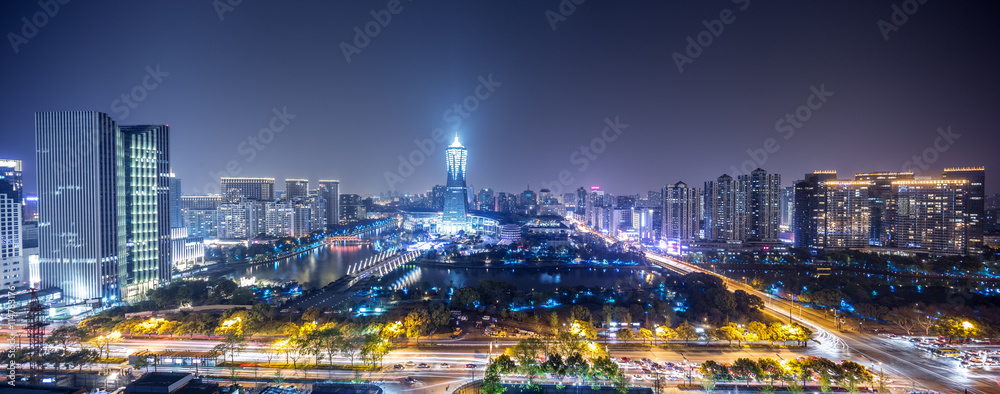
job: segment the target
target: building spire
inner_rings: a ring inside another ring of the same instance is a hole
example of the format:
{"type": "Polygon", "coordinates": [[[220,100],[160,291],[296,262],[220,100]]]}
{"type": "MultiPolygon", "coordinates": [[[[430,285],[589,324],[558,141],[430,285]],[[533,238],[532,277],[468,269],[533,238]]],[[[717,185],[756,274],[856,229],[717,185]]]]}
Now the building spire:
{"type": "Polygon", "coordinates": [[[449,146],[452,147],[462,147],[461,143],[459,141],[458,134],[456,133],[454,142],[449,146]]]}

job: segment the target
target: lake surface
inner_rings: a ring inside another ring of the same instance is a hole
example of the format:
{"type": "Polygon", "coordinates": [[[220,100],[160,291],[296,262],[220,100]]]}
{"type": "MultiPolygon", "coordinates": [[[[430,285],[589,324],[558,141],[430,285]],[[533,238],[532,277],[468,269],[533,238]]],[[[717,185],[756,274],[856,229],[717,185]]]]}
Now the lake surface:
{"type": "Polygon", "coordinates": [[[666,275],[658,272],[652,272],[646,267],[593,267],[560,267],[538,268],[525,267],[507,268],[468,268],[424,267],[411,265],[402,267],[382,278],[381,284],[394,290],[412,286],[437,287],[456,287],[477,286],[480,281],[488,279],[514,283],[520,290],[545,289],[552,289],[563,286],[571,287],[578,286],[592,287],[596,286],[611,287],[615,286],[636,287],[654,287],[665,281],[666,275]]]}
{"type": "Polygon", "coordinates": [[[257,265],[231,272],[227,276],[237,280],[243,277],[282,283],[292,281],[298,282],[305,289],[318,288],[326,285],[344,276],[351,265],[378,253],[367,245],[355,246],[329,245],[289,258],[266,264],[257,265]]]}
{"type": "MultiPolygon", "coordinates": [[[[476,286],[481,280],[488,279],[510,282],[525,290],[536,288],[550,289],[562,286],[647,287],[657,286],[665,280],[666,274],[644,267],[548,267],[544,268],[524,267],[503,268],[499,267],[477,268],[424,267],[410,265],[401,267],[381,278],[379,282],[382,286],[398,289],[415,286],[438,287],[453,287],[476,286]]],[[[237,280],[245,278],[283,283],[291,281],[297,282],[305,289],[320,288],[344,276],[350,266],[378,253],[369,246],[338,246],[330,245],[290,258],[271,263],[258,265],[230,272],[227,276],[237,280]]]]}

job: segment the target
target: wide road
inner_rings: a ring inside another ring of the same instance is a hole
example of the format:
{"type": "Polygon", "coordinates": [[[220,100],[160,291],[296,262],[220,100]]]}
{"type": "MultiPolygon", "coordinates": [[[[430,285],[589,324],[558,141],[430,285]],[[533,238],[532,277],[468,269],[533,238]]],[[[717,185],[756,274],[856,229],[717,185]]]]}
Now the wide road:
{"type": "Polygon", "coordinates": [[[718,276],[724,280],[731,290],[742,289],[765,300],[766,312],[778,319],[792,319],[814,330],[816,334],[815,339],[820,342],[819,348],[832,360],[851,359],[859,362],[876,371],[881,367],[888,373],[916,382],[916,387],[952,393],[1000,393],[1000,384],[997,374],[963,368],[955,359],[934,357],[928,353],[917,349],[909,343],[861,333],[836,329],[832,318],[821,311],[802,307],[797,303],[769,295],[750,286],[670,257],[647,251],[646,256],[657,265],[682,274],[697,272],[718,276]]]}
{"type": "MultiPolygon", "coordinates": [[[[450,393],[455,387],[481,377],[491,355],[495,357],[514,341],[508,341],[499,346],[491,348],[488,341],[453,341],[434,346],[404,347],[391,352],[382,360],[387,372],[361,373],[362,378],[383,382],[388,392],[450,393]],[[405,365],[402,371],[391,369],[394,364],[405,365]],[[403,382],[404,377],[412,377],[416,380],[411,383],[403,382]],[[429,368],[417,368],[419,363],[426,363],[429,368]],[[467,368],[467,364],[474,364],[474,368],[467,368]]],[[[724,363],[732,363],[738,358],[760,358],[791,359],[801,356],[822,355],[825,350],[818,347],[802,349],[777,349],[707,348],[692,347],[688,348],[610,348],[613,358],[627,357],[635,359],[647,358],[660,363],[697,365],[707,360],[713,360],[724,363]]],[[[285,363],[285,355],[266,356],[258,346],[252,344],[242,353],[237,356],[237,361],[256,362],[261,367],[244,367],[233,370],[218,367],[212,368],[177,367],[162,365],[155,367],[159,371],[197,372],[204,375],[226,379],[234,372],[244,383],[273,383],[280,378],[285,380],[287,384],[303,380],[320,381],[329,379],[344,380],[355,378],[356,373],[351,371],[305,370],[267,368],[268,362],[285,363]]],[[[122,357],[140,350],[210,350],[218,341],[200,340],[144,340],[127,340],[113,346],[111,355],[122,357]]],[[[674,373],[668,385],[673,386],[685,379],[685,375],[674,373]]],[[[296,361],[300,365],[312,365],[315,360],[302,356],[296,361]]],[[[630,368],[625,371],[631,377],[638,375],[649,376],[634,368],[630,368]]],[[[341,364],[350,364],[350,359],[337,356],[334,361],[341,364]]],[[[638,385],[648,385],[652,383],[645,381],[633,382],[638,385]]]]}

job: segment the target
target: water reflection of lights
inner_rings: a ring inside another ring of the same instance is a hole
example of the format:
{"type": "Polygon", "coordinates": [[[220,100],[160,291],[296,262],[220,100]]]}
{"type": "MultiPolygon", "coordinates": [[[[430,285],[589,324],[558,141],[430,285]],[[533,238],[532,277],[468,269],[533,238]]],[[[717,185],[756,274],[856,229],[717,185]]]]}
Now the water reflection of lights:
{"type": "Polygon", "coordinates": [[[412,270],[404,275],[398,279],[391,285],[388,287],[392,290],[401,290],[409,287],[414,285],[420,281],[421,277],[421,270],[418,268],[413,268],[412,270]]]}

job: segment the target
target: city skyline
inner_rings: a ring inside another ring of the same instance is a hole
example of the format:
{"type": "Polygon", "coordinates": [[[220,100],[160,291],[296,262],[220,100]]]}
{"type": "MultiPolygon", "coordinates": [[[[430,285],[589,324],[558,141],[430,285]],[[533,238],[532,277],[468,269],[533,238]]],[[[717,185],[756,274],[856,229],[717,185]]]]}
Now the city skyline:
{"type": "MultiPolygon", "coordinates": [[[[140,7],[64,4],[25,42],[13,40],[3,52],[4,85],[27,94],[0,111],[8,121],[0,130],[7,137],[0,156],[24,160],[25,190],[36,192],[32,118],[36,111],[99,110],[126,124],[171,124],[174,173],[182,180],[185,195],[204,190],[222,176],[325,179],[340,179],[351,193],[371,194],[390,190],[421,194],[436,185],[446,143],[434,140],[436,128],[449,136],[456,132],[479,153],[469,160],[470,186],[516,191],[525,183],[558,182],[561,170],[573,175],[565,192],[592,185],[627,193],[641,193],[681,181],[693,186],[744,167],[785,175],[781,186],[791,186],[795,175],[825,168],[842,172],[901,171],[908,165],[928,176],[948,167],[981,166],[996,168],[1000,159],[990,153],[1000,121],[994,115],[997,58],[978,49],[997,46],[986,17],[994,4],[923,4],[896,26],[892,4],[835,5],[771,4],[725,2],[653,5],[648,8],[587,3],[563,13],[558,3],[462,4],[400,3],[399,13],[388,12],[384,2],[338,5],[338,12],[321,12],[332,5],[317,3],[313,9],[246,3],[229,10],[150,2],[150,19],[173,18],[154,32],[127,15],[140,7]],[[59,57],[80,57],[95,44],[129,48],[130,56],[115,64],[50,61],[59,57]],[[390,19],[348,63],[341,42],[355,47],[356,32],[387,11],[390,19]],[[85,24],[83,20],[123,22],[129,36],[85,24]],[[197,69],[177,60],[186,53],[201,57],[207,66],[197,69]],[[400,156],[413,167],[412,175],[402,176],[400,156]],[[511,34],[499,20],[525,27],[511,34]],[[385,173],[397,173],[404,181],[392,185],[385,173]],[[714,23],[724,11],[730,12],[730,23],[714,23]],[[582,146],[599,147],[602,153],[587,152],[582,146]],[[771,27],[779,21],[787,22],[784,30],[771,27]],[[541,66],[525,70],[525,60],[541,66]],[[228,171],[231,160],[240,173],[228,171]]],[[[43,11],[37,3],[5,3],[1,27],[23,37],[23,20],[43,11]]],[[[997,193],[997,175],[989,174],[986,193],[997,193]]]]}

